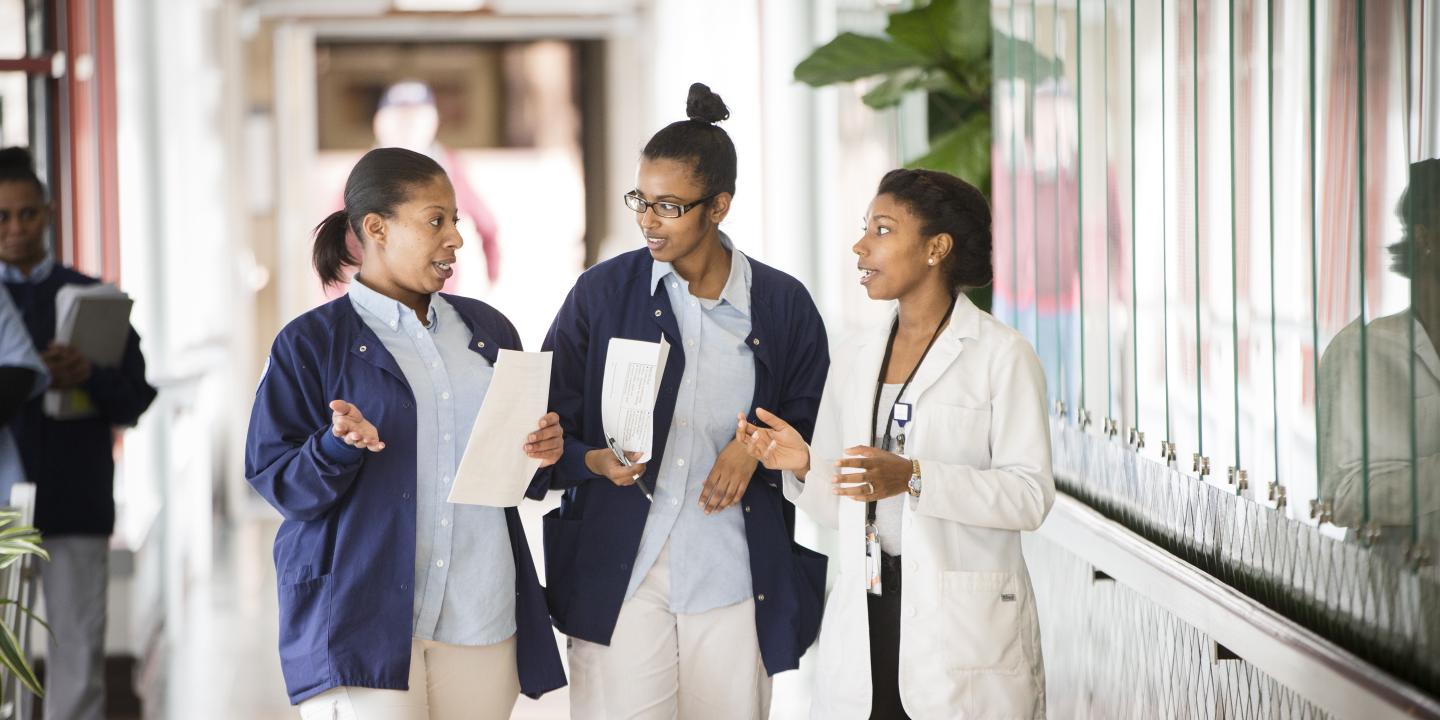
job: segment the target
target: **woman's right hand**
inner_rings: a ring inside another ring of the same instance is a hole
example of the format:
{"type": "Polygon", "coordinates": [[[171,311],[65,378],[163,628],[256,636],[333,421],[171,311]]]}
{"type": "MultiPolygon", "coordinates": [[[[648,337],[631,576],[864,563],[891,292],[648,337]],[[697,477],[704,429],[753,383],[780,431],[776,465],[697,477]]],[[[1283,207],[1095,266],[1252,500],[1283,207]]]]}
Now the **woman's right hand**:
{"type": "MultiPolygon", "coordinates": [[[[588,451],[585,457],[586,466],[592,473],[606,478],[617,486],[623,487],[635,484],[638,478],[644,474],[646,468],[645,464],[634,464],[630,466],[624,466],[610,449],[605,448],[588,451]]],[[[632,462],[640,457],[641,453],[631,452],[626,455],[632,462]]]]}
{"type": "Polygon", "coordinates": [[[750,455],[761,462],[767,469],[793,472],[802,481],[808,472],[810,465],[809,447],[799,432],[779,417],[762,408],[756,408],[756,414],[759,420],[771,427],[763,428],[749,423],[743,414],[738,415],[738,421],[736,439],[744,444],[750,455]]]}
{"type": "Polygon", "coordinates": [[[328,405],[332,411],[332,433],[348,445],[377,452],[384,449],[385,444],[379,437],[376,427],[364,418],[358,407],[346,401],[336,399],[328,405]]]}

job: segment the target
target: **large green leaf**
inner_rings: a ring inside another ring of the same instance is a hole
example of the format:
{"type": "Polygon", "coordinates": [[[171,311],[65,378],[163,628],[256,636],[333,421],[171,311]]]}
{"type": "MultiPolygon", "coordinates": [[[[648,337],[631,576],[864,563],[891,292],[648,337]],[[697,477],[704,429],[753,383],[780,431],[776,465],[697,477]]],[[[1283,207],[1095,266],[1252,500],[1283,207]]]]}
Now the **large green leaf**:
{"type": "Polygon", "coordinates": [[[956,127],[933,140],[926,154],[908,163],[907,167],[937,170],[950,173],[982,189],[988,185],[991,166],[991,136],[990,119],[987,113],[977,112],[971,114],[956,127]]]}
{"type": "Polygon", "coordinates": [[[988,54],[991,29],[989,0],[932,0],[928,4],[890,16],[885,32],[895,40],[918,50],[939,64],[963,63],[988,54]]]}
{"type": "Polygon", "coordinates": [[[817,87],[840,82],[848,82],[871,76],[928,64],[929,58],[912,48],[887,39],[845,32],[815,50],[794,69],[795,80],[817,87]]]}

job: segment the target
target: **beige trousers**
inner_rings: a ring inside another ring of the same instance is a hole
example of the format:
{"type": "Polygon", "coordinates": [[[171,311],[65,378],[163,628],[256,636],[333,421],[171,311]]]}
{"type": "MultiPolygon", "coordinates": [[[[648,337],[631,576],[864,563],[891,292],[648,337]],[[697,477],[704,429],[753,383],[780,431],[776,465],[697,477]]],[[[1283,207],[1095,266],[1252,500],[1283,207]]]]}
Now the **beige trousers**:
{"type": "Polygon", "coordinates": [[[426,640],[412,639],[408,690],[387,690],[345,686],[333,688],[300,703],[299,712],[302,720],[500,720],[509,717],[520,692],[516,659],[516,641],[513,636],[503,642],[485,646],[458,646],[426,640]]]}
{"type": "Polygon", "coordinates": [[[762,663],[756,631],[753,599],[696,615],[676,615],[669,608],[670,577],[667,544],[633,597],[623,604],[609,647],[572,638],[569,651],[572,719],[579,720],[639,719],[728,720],[762,720],[769,715],[771,681],[762,663]]]}

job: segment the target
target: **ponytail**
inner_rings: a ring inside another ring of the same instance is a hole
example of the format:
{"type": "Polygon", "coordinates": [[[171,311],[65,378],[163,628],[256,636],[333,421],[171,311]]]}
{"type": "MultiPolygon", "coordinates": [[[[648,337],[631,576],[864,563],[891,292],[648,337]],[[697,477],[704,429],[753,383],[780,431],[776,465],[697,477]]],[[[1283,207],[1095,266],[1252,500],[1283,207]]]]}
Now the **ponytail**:
{"type": "Polygon", "coordinates": [[[313,231],[314,241],[312,255],[313,265],[324,285],[340,284],[346,280],[343,271],[343,267],[356,265],[358,261],[348,247],[346,235],[349,228],[349,217],[344,209],[329,214],[313,231]]]}

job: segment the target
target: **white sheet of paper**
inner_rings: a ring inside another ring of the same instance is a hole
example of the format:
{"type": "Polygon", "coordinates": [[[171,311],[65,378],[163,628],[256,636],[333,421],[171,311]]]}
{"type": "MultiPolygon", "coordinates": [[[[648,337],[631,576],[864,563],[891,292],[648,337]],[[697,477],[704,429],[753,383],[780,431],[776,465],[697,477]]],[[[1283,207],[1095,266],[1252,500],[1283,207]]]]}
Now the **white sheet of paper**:
{"type": "Polygon", "coordinates": [[[448,502],[497,507],[511,507],[520,504],[540,461],[524,454],[523,446],[529,433],[535,430],[538,422],[546,413],[551,375],[552,352],[524,352],[501,349],[498,355],[494,374],[473,426],[448,498],[448,502]]]}
{"type": "Polygon", "coordinates": [[[606,436],[615,439],[617,445],[623,452],[641,452],[640,464],[650,459],[653,445],[653,416],[655,401],[668,356],[670,346],[663,336],[658,343],[618,338],[612,338],[609,343],[602,392],[602,425],[606,436]]]}

